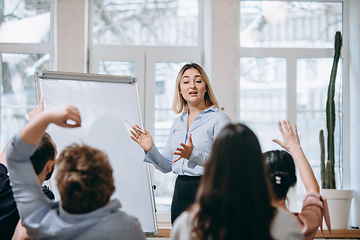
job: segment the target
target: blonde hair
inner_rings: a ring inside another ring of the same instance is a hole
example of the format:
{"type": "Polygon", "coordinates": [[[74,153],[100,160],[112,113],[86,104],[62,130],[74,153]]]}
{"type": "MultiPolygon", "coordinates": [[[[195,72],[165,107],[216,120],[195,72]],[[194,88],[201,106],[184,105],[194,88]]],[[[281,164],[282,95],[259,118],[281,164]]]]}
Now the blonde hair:
{"type": "Polygon", "coordinates": [[[106,205],[109,201],[111,196],[115,190],[113,175],[112,176],[113,171],[106,154],[101,151],[85,145],[72,144],[63,150],[56,162],[58,172],[56,176],[57,185],[61,196],[62,208],[69,213],[74,214],[81,214],[90,212],[106,205]]]}
{"type": "Polygon", "coordinates": [[[183,112],[183,113],[188,112],[188,106],[186,101],[182,96],[180,93],[180,84],[183,74],[189,69],[193,69],[191,68],[198,70],[201,76],[205,83],[207,91],[204,96],[205,105],[206,107],[210,107],[214,105],[219,109],[219,105],[211,87],[209,79],[206,73],[201,66],[195,63],[188,63],[183,66],[179,72],[176,79],[175,88],[174,100],[173,102],[172,109],[176,114],[183,112]]]}

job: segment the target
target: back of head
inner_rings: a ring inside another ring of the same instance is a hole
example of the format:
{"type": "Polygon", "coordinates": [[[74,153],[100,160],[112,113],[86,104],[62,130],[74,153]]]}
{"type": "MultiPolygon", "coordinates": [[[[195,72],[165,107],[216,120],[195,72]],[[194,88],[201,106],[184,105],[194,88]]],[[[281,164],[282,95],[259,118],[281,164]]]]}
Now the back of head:
{"type": "Polygon", "coordinates": [[[264,158],[265,156],[267,166],[270,184],[273,190],[274,196],[276,200],[280,200],[286,198],[287,193],[290,187],[294,186],[297,180],[296,175],[295,165],[292,156],[288,152],[281,150],[275,150],[273,151],[269,151],[264,153],[264,158]]]}
{"type": "Polygon", "coordinates": [[[112,169],[107,157],[103,152],[86,145],[72,144],[63,150],[56,162],[58,172],[56,176],[57,184],[61,197],[62,205],[63,209],[68,212],[74,214],[81,214],[90,212],[106,205],[109,201],[111,196],[115,190],[112,169]]]}
{"type": "Polygon", "coordinates": [[[240,238],[247,239],[271,239],[270,232],[270,225],[276,210],[271,206],[271,197],[268,188],[264,161],[259,143],[254,133],[247,126],[240,124],[229,124],[220,133],[214,142],[211,154],[205,165],[205,170],[201,180],[197,197],[197,203],[199,210],[195,216],[193,232],[200,239],[236,239],[240,238]]]}
{"type": "MultiPolygon", "coordinates": [[[[53,143],[49,134],[45,133],[42,138],[35,152],[30,158],[31,161],[35,171],[38,176],[43,170],[46,164],[49,160],[54,160],[55,156],[55,147],[53,143]]],[[[51,175],[47,178],[48,179],[49,179],[51,175]]]]}

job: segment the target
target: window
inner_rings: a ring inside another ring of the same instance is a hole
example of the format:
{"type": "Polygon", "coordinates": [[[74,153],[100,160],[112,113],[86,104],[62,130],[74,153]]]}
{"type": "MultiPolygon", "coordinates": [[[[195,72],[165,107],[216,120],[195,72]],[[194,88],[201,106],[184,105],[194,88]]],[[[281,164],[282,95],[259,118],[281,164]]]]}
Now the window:
{"type": "Polygon", "coordinates": [[[37,105],[37,99],[34,72],[44,70],[52,70],[52,48],[52,17],[53,1],[47,0],[34,1],[14,0],[6,0],[1,3],[0,11],[3,17],[0,21],[0,32],[1,78],[2,85],[1,96],[1,150],[15,133],[19,131],[28,121],[28,112],[37,105]]]}
{"type": "MultiPolygon", "coordinates": [[[[257,133],[263,151],[282,148],[271,141],[275,137],[282,140],[276,122],[285,119],[297,124],[302,147],[309,161],[320,184],[320,160],[319,133],[320,129],[326,129],[325,109],[327,86],[329,81],[332,64],[335,31],[341,31],[345,39],[348,26],[343,18],[343,12],[347,5],[347,1],[244,1],[240,2],[240,114],[239,119],[248,125],[257,133]]],[[[343,165],[342,160],[342,111],[344,102],[342,98],[343,85],[348,83],[343,77],[344,60],[339,63],[336,91],[336,107],[337,121],[336,125],[337,157],[337,175],[341,174],[343,165]]],[[[305,190],[299,177],[295,195],[289,197],[296,201],[290,201],[290,210],[299,211],[302,204],[302,200],[305,190]]],[[[346,59],[346,51],[342,48],[342,58],[346,59]]]]}
{"type": "Polygon", "coordinates": [[[196,46],[198,42],[198,0],[166,0],[160,1],[152,0],[148,1],[140,0],[131,1],[125,0],[105,0],[101,1],[94,1],[93,16],[93,44],[137,45],[146,46],[196,46]]]}
{"type": "MultiPolygon", "coordinates": [[[[144,125],[152,135],[156,145],[161,153],[165,146],[170,128],[177,115],[171,111],[176,75],[183,65],[188,62],[196,62],[200,64],[202,48],[202,21],[201,12],[202,0],[166,0],[162,1],[128,0],[107,0],[97,1],[90,1],[90,9],[89,20],[90,24],[89,41],[90,73],[123,74],[137,78],[141,106],[144,119],[144,125]]],[[[156,186],[155,199],[158,216],[162,213],[169,215],[175,177],[173,173],[164,174],[154,169],[151,164],[151,173],[153,182],[156,186]]]]}
{"type": "MultiPolygon", "coordinates": [[[[174,97],[176,76],[181,68],[185,63],[181,62],[157,62],[155,66],[156,67],[155,78],[156,84],[155,107],[155,128],[154,141],[160,152],[163,152],[165,147],[170,129],[173,122],[177,116],[172,110],[172,101],[174,97]],[[158,91],[159,82],[161,83],[163,91],[158,91]]],[[[170,212],[175,179],[176,179],[176,175],[172,173],[164,174],[159,171],[154,171],[154,178],[157,189],[155,193],[157,208],[157,212],[170,212]]]]}

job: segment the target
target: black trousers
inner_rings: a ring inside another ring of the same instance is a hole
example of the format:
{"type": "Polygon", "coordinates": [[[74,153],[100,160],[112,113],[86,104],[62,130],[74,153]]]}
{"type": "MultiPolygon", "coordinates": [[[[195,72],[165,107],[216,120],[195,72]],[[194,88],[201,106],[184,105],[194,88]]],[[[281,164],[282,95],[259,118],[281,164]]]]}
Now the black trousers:
{"type": "Polygon", "coordinates": [[[173,225],[173,223],[178,216],[195,202],[196,193],[200,182],[200,176],[188,176],[178,175],[178,176],[175,183],[174,193],[172,201],[171,210],[171,222],[173,225]]]}

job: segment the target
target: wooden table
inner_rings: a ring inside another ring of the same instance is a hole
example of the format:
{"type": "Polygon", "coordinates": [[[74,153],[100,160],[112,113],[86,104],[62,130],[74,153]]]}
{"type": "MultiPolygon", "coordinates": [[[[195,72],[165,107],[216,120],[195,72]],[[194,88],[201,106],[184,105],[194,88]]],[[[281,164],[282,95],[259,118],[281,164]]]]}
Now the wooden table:
{"type": "MultiPolygon", "coordinates": [[[[324,230],[324,236],[322,235],[321,230],[318,230],[317,235],[316,233],[315,240],[316,238],[325,239],[323,238],[330,239],[360,239],[360,229],[344,229],[342,230],[332,230],[332,234],[330,234],[328,230],[324,230]]],[[[159,228],[158,231],[158,236],[155,237],[169,237],[170,235],[171,229],[170,227],[168,228],[159,228]]]]}
{"type": "Polygon", "coordinates": [[[317,234],[316,234],[315,238],[319,238],[334,239],[360,239],[360,229],[344,229],[340,230],[334,230],[330,231],[333,232],[330,234],[328,230],[324,230],[324,236],[322,235],[321,230],[318,230],[317,234]]]}

